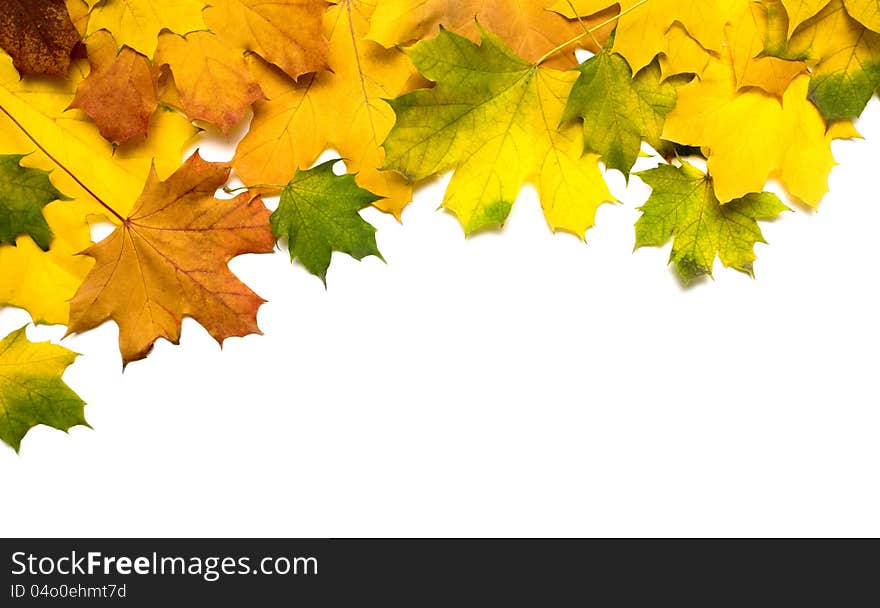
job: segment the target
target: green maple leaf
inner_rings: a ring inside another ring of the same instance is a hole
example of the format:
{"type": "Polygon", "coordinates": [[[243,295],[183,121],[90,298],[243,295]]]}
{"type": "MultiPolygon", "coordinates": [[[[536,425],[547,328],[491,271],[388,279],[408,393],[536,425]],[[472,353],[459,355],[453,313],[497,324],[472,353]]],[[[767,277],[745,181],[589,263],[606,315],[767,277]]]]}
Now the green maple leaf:
{"type": "Polygon", "coordinates": [[[269,219],[276,238],[288,240],[291,260],[298,259],[308,271],[322,279],[326,284],[326,275],[334,251],[343,252],[359,260],[371,255],[382,258],[375,240],[376,229],[362,218],[358,213],[382,198],[358,186],[353,175],[336,176],[332,170],[337,161],[330,161],[307,171],[298,170],[295,176],[283,190],[278,208],[269,219]]]}
{"type": "Polygon", "coordinates": [[[0,243],[15,244],[16,237],[23,234],[28,234],[41,249],[48,250],[52,239],[52,233],[42,213],[42,207],[56,200],[69,200],[53,186],[49,179],[49,172],[20,166],[20,162],[24,155],[0,155],[0,243]]]}
{"type": "Polygon", "coordinates": [[[72,364],[77,355],[62,347],[48,343],[32,343],[26,337],[25,328],[21,328],[0,341],[0,439],[18,451],[23,438],[30,429],[38,425],[45,425],[64,431],[79,425],[89,426],[84,417],[84,402],[63,381],[61,377],[65,369],[72,364]]]}
{"type": "Polygon", "coordinates": [[[636,248],[651,246],[662,246],[672,238],[673,244],[670,262],[675,264],[685,283],[710,274],[716,257],[720,258],[724,265],[753,276],[754,245],[765,241],[757,221],[773,219],[788,209],[775,194],[767,193],[750,194],[722,205],[715,196],[711,178],[685,161],[682,166],[664,165],[636,174],[654,190],[641,210],[643,214],[636,224],[636,248]]]}
{"type": "Polygon", "coordinates": [[[563,117],[563,122],[577,118],[583,118],[585,151],[602,155],[607,168],[617,169],[627,177],[637,159],[643,139],[656,149],[661,147],[661,136],[666,114],[674,108],[677,92],[672,84],[661,82],[660,68],[656,61],[638,72],[634,78],[628,63],[621,55],[605,50],[577,67],[580,75],[571,92],[563,117]]]}

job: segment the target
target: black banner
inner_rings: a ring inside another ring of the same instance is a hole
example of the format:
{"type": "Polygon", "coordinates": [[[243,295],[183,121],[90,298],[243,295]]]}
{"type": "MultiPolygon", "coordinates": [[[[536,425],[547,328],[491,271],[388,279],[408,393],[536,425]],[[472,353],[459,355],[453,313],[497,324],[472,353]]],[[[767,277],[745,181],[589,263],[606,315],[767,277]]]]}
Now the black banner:
{"type": "Polygon", "coordinates": [[[877,540],[477,540],[146,540],[22,540],[1,540],[0,606],[58,605],[63,606],[95,605],[166,606],[217,603],[221,606],[417,606],[440,603],[457,606],[513,604],[544,606],[598,605],[627,606],[667,602],[705,606],[735,601],[756,605],[787,605],[798,599],[821,605],[879,605],[877,540]]]}

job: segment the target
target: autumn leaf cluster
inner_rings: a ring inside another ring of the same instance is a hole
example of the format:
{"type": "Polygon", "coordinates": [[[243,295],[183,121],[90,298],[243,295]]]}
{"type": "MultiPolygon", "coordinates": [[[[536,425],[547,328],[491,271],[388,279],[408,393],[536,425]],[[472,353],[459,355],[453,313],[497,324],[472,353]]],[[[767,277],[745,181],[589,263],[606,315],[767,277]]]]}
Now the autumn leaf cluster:
{"type": "MultiPolygon", "coordinates": [[[[600,206],[616,202],[605,182],[610,171],[641,180],[652,189],[635,227],[636,247],[671,245],[671,260],[685,283],[711,274],[716,262],[753,275],[756,243],[764,241],[759,223],[794,209],[816,208],[827,192],[834,139],[858,137],[854,124],[880,84],[880,4],[875,0],[544,0],[277,0],[0,0],[0,242],[0,304],[26,309],[36,323],[63,324],[76,334],[113,320],[119,327],[119,348],[125,364],[147,357],[158,338],[179,342],[183,316],[195,318],[218,342],[258,332],[257,312],[263,300],[228,270],[235,255],[272,252],[279,243],[310,272],[325,281],[333,253],[380,257],[375,231],[360,212],[371,205],[400,219],[416,184],[451,172],[441,206],[456,215],[466,233],[502,227],[523,187],[536,186],[549,229],[585,238],[600,206]],[[239,142],[229,163],[213,163],[182,152],[213,132],[239,142]],[[329,149],[345,159],[347,175],[336,175],[332,164],[313,165],[329,149]],[[115,224],[109,237],[93,243],[90,227],[99,221],[115,224]],[[633,172],[637,161],[651,158],[654,168],[633,172]],[[235,191],[227,187],[232,173],[247,186],[235,191]],[[766,191],[771,182],[780,185],[787,201],[766,191]],[[270,213],[263,198],[280,196],[276,211],[270,213]]],[[[0,438],[17,448],[25,432],[38,423],[65,429],[84,422],[81,403],[59,379],[73,356],[57,345],[31,344],[21,330],[0,343],[0,365],[13,365],[19,382],[0,386],[0,438]]]]}

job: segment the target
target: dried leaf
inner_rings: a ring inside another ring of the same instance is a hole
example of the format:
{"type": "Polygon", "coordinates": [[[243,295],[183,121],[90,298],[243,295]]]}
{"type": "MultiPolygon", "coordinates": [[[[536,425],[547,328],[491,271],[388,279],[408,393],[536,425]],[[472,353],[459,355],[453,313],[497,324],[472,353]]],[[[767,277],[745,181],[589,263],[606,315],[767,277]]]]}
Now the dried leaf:
{"type": "Polygon", "coordinates": [[[189,316],[200,322],[219,343],[230,337],[259,333],[255,315],[263,301],[232,274],[227,265],[231,258],[247,253],[270,253],[276,242],[269,226],[269,213],[258,196],[245,193],[231,200],[216,199],[213,194],[227,181],[230,169],[227,165],[206,162],[196,153],[166,181],[161,181],[154,171],[148,179],[143,192],[126,221],[108,237],[85,252],[97,262],[71,302],[70,332],[84,332],[112,319],[119,327],[119,345],[125,364],[147,357],[157,339],[164,338],[175,344],[179,342],[182,317],[189,316]]]}
{"type": "Polygon", "coordinates": [[[15,68],[23,75],[66,76],[70,65],[72,51],[81,38],[70,17],[64,0],[0,0],[0,46],[13,57],[15,68]]]}

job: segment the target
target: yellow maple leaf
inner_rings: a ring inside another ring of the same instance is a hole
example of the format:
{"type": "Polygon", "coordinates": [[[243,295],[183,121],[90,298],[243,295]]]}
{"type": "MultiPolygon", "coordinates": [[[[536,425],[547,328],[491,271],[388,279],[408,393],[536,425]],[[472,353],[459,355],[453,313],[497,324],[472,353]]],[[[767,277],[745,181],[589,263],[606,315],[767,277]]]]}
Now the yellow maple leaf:
{"type": "Polygon", "coordinates": [[[262,0],[214,0],[205,11],[205,20],[209,28],[229,46],[256,53],[269,62],[279,67],[292,78],[298,79],[301,75],[322,70],[326,67],[327,42],[321,35],[322,16],[329,2],[323,0],[277,0],[273,2],[262,0]]]}
{"type": "MultiPolygon", "coordinates": [[[[368,37],[388,47],[426,38],[435,34],[440,26],[478,42],[480,38],[480,27],[493,32],[519,55],[528,61],[537,61],[543,54],[583,33],[585,29],[604,23],[603,27],[584,39],[583,46],[594,52],[600,49],[591,39],[603,46],[614,27],[612,17],[618,13],[617,3],[605,1],[596,9],[582,15],[583,24],[576,19],[565,19],[548,10],[556,0],[521,0],[513,3],[508,0],[378,0],[368,37]]],[[[550,67],[569,68],[577,65],[573,47],[564,52],[557,53],[545,63],[550,67]]]]}
{"type": "Polygon", "coordinates": [[[875,0],[844,0],[844,4],[849,15],[859,22],[867,28],[875,32],[880,32],[880,4],[875,0]]]}
{"type": "Polygon", "coordinates": [[[774,10],[772,4],[741,0],[731,2],[727,31],[728,47],[738,88],[756,87],[780,98],[796,76],[806,71],[806,64],[802,61],[781,59],[763,54],[769,27],[779,26],[777,20],[768,21],[767,10],[774,10]]]}
{"type": "Polygon", "coordinates": [[[81,36],[85,37],[87,30],[89,13],[91,6],[83,0],[66,0],[66,5],[72,22],[81,36]]]}
{"type": "Polygon", "coordinates": [[[714,58],[701,78],[679,88],[676,108],[667,115],[663,138],[680,144],[702,147],[708,151],[708,168],[713,178],[717,197],[723,203],[763,189],[770,178],[778,178],[792,196],[812,207],[816,208],[828,189],[828,175],[835,163],[830,148],[832,133],[826,132],[826,125],[817,109],[807,98],[809,76],[803,75],[796,78],[786,91],[781,101],[756,90],[737,91],[730,62],[714,58]]]}
{"type": "Polygon", "coordinates": [[[286,184],[298,168],[307,169],[327,148],[333,148],[347,160],[349,171],[357,173],[358,185],[384,198],[375,206],[398,216],[411,199],[412,186],[396,172],[380,171],[385,159],[381,144],[394,123],[394,114],[384,99],[393,98],[405,90],[413,74],[412,64],[398,49],[387,49],[363,38],[369,28],[372,5],[358,0],[342,0],[325,14],[324,27],[330,43],[329,58],[331,69],[293,83],[285,75],[257,60],[251,63],[268,100],[255,104],[255,116],[250,130],[237,149],[233,164],[236,173],[246,184],[286,184]]]}
{"type": "MultiPolygon", "coordinates": [[[[621,4],[622,11],[616,31],[613,49],[627,59],[634,73],[651,63],[658,54],[665,52],[667,45],[666,35],[673,24],[678,23],[704,48],[713,52],[719,52],[724,44],[724,27],[727,22],[728,0],[707,0],[693,1],[671,0],[633,0],[621,4]]],[[[616,4],[607,0],[558,0],[551,9],[570,19],[595,14],[601,7],[616,4]]]]}
{"type": "Polygon", "coordinates": [[[660,54],[658,59],[662,75],[664,79],[681,74],[693,74],[700,77],[708,65],[712,55],[703,48],[687,31],[682,25],[676,23],[671,26],[666,35],[666,47],[664,52],[660,54]]]}
{"type": "Polygon", "coordinates": [[[112,221],[106,210],[97,204],[89,191],[112,203],[120,213],[128,212],[154,162],[161,176],[169,174],[179,165],[182,147],[196,132],[186,120],[175,113],[159,111],[153,117],[153,135],[145,141],[115,148],[102,137],[96,127],[81,110],[68,110],[78,86],[87,71],[86,62],[74,63],[67,81],[20,78],[8,56],[1,55],[0,62],[0,149],[7,153],[29,154],[21,164],[51,172],[50,178],[56,188],[74,200],[54,202],[44,209],[55,238],[48,252],[43,252],[26,237],[18,238],[18,247],[0,246],[0,276],[4,277],[0,301],[29,310],[36,322],[67,323],[68,301],[90,267],[90,262],[74,255],[90,242],[88,216],[101,216],[112,221]],[[42,151],[26,133],[40,143],[42,151]]]}
{"type": "Polygon", "coordinates": [[[795,30],[805,21],[816,15],[823,8],[828,4],[828,0],[780,0],[788,16],[787,36],[790,37],[795,30]]]}
{"type": "Polygon", "coordinates": [[[537,186],[546,218],[553,231],[566,231],[581,237],[593,225],[597,207],[612,199],[599,171],[597,154],[583,154],[583,127],[574,122],[559,130],[566,102],[578,73],[539,67],[522,59],[491,33],[484,32],[480,46],[449,31],[442,31],[436,38],[418,43],[407,51],[423,75],[436,83],[434,89],[421,89],[395,99],[392,104],[398,119],[385,144],[388,166],[417,181],[452,169],[454,173],[444,198],[444,206],[457,215],[467,233],[503,224],[522,187],[530,181],[537,186]]]}
{"type": "Polygon", "coordinates": [[[47,222],[54,235],[50,249],[44,253],[30,237],[22,236],[17,239],[16,246],[0,246],[0,302],[26,309],[36,324],[65,324],[69,315],[69,302],[93,265],[93,261],[78,254],[91,244],[90,233],[79,210],[68,201],[57,201],[44,207],[43,212],[47,222]]]}
{"type": "Polygon", "coordinates": [[[206,4],[201,0],[104,0],[100,2],[89,1],[91,9],[87,30],[89,34],[105,29],[112,33],[119,46],[126,45],[151,58],[157,46],[159,33],[164,29],[180,34],[206,29],[205,23],[201,13],[206,4]]]}
{"type": "MultiPolygon", "coordinates": [[[[682,3],[688,5],[677,13],[679,18],[669,23],[669,15],[662,17],[645,13],[649,3],[632,5],[631,12],[624,13],[615,39],[615,49],[636,66],[657,54],[664,79],[679,74],[701,75],[711,58],[722,54],[730,55],[738,88],[758,87],[779,98],[795,76],[807,69],[801,61],[792,61],[764,55],[765,41],[770,27],[774,27],[776,23],[768,23],[767,12],[774,1],[736,0],[715,0],[710,3],[682,3]]],[[[584,0],[573,5],[581,11],[592,10],[605,3],[601,0],[584,0]]],[[[569,4],[567,0],[556,5],[556,10],[562,10],[569,4]]],[[[569,14],[576,12],[569,7],[569,14]]]]}

